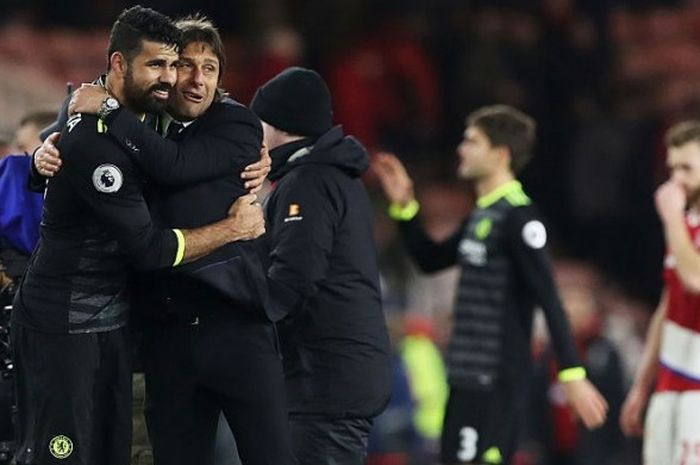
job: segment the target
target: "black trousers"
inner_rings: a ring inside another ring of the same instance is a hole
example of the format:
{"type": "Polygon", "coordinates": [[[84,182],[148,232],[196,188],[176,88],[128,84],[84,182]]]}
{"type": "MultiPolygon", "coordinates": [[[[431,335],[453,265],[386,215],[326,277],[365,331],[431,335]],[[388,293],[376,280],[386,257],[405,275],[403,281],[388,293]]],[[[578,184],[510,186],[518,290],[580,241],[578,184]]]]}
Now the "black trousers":
{"type": "Polygon", "coordinates": [[[293,415],[290,419],[290,424],[294,454],[299,465],[364,465],[366,457],[369,433],[372,423],[370,419],[361,418],[349,419],[332,419],[295,417],[293,415]]]}
{"type": "Polygon", "coordinates": [[[18,464],[44,465],[53,464],[78,465],[126,465],[130,464],[132,379],[131,354],[128,329],[122,328],[110,331],[85,334],[51,334],[34,331],[16,324],[12,328],[12,343],[16,369],[16,384],[18,411],[17,422],[17,447],[16,460],[18,464]]]}
{"type": "Polygon", "coordinates": [[[292,465],[292,459],[287,420],[283,373],[273,326],[249,314],[232,311],[209,317],[199,317],[197,323],[192,325],[182,324],[147,328],[142,342],[142,351],[146,385],[145,415],[154,456],[154,465],[209,465],[213,463],[218,419],[222,411],[235,437],[242,463],[246,465],[292,465]]]}

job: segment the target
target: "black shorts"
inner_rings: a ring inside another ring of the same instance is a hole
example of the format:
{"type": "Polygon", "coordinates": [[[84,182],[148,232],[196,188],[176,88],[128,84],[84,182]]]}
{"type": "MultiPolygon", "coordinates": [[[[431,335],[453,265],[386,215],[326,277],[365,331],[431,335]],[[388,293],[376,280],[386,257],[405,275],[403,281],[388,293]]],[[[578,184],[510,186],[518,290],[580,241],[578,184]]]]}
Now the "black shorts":
{"type": "Polygon", "coordinates": [[[512,453],[515,442],[519,415],[524,394],[512,389],[498,387],[489,391],[458,388],[452,388],[446,408],[441,441],[441,457],[442,463],[506,464],[512,453]]]}
{"type": "Polygon", "coordinates": [[[17,464],[106,465],[128,465],[130,461],[131,431],[131,354],[127,328],[84,334],[54,334],[37,332],[16,324],[12,328],[11,335],[16,372],[16,382],[18,413],[17,420],[17,464]]]}

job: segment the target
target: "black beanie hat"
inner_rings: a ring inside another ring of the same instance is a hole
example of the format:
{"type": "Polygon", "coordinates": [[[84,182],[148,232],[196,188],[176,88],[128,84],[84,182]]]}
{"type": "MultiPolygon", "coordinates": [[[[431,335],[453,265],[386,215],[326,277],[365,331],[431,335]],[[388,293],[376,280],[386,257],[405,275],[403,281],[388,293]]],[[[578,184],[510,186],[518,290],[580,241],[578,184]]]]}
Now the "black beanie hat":
{"type": "Polygon", "coordinates": [[[250,109],[263,121],[276,128],[296,135],[309,136],[319,136],[332,128],[332,112],[330,94],[328,87],[320,75],[312,70],[299,67],[289,67],[270,80],[257,90],[251,102],[250,109]]]}

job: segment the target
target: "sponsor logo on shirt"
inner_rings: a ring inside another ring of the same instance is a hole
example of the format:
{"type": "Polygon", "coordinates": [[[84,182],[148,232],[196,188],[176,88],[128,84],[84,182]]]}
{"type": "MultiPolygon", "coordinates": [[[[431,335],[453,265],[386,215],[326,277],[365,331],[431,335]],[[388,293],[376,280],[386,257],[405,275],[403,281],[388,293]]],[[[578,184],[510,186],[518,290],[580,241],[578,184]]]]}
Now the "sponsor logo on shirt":
{"type": "Polygon", "coordinates": [[[292,221],[300,221],[304,218],[299,214],[301,213],[300,209],[300,205],[295,203],[291,203],[289,206],[288,211],[288,217],[284,219],[285,224],[286,223],[292,221]]]}
{"type": "Polygon", "coordinates": [[[490,233],[492,229],[492,220],[489,218],[482,218],[477,224],[474,231],[476,238],[480,240],[484,240],[490,233]]]}
{"type": "Polygon", "coordinates": [[[116,166],[112,164],[104,164],[97,167],[93,173],[92,178],[94,187],[100,192],[105,193],[113,193],[118,191],[121,187],[123,183],[123,176],[121,170],[116,166]]]}
{"type": "Polygon", "coordinates": [[[463,239],[459,245],[459,253],[463,259],[471,265],[482,266],[487,263],[487,248],[485,244],[471,239],[463,239]]]}

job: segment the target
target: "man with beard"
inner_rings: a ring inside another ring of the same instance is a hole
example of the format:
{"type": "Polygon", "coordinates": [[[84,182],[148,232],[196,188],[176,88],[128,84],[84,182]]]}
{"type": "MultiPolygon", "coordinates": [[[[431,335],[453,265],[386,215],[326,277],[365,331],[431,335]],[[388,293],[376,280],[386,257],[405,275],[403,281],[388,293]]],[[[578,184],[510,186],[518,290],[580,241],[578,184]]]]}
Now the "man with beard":
{"type": "Polygon", "coordinates": [[[547,238],[546,229],[515,176],[529,161],[535,136],[535,123],[530,117],[510,106],[496,105],[479,109],[468,116],[462,142],[457,149],[460,160],[458,176],[473,182],[478,198],[476,207],[457,230],[445,241],[437,243],[429,238],[416,218],[419,208],[413,192],[413,183],[398,158],[391,154],[379,154],[375,167],[383,188],[391,203],[390,216],[397,221],[409,252],[423,271],[432,272],[456,265],[460,266],[461,273],[455,301],[455,320],[447,356],[448,380],[450,393],[445,415],[441,444],[442,464],[509,464],[531,363],[530,342],[534,307],[538,304],[543,309],[559,363],[559,378],[567,400],[589,429],[600,426],[606,418],[607,404],[595,387],[586,379],[586,372],[579,361],[566,317],[554,284],[546,246],[547,238]]]}
{"type": "MultiPolygon", "coordinates": [[[[236,438],[239,454],[246,465],[283,465],[291,463],[282,371],[272,324],[278,317],[265,311],[266,286],[263,268],[252,243],[237,243],[225,247],[206,258],[174,271],[167,271],[148,278],[147,308],[151,310],[145,326],[143,357],[147,393],[146,418],[156,464],[211,464],[218,415],[223,412],[236,438]],[[260,447],[260,437],[265,437],[265,447],[260,447]]],[[[126,108],[115,109],[105,119],[109,134],[125,146],[128,140],[141,149],[132,158],[149,176],[149,207],[157,224],[164,226],[179,224],[195,227],[215,220],[225,214],[230,199],[244,194],[246,187],[236,175],[243,163],[257,159],[262,138],[261,124],[251,111],[227,97],[218,89],[225,64],[223,45],[214,25],[202,16],[179,19],[175,25],[183,32],[177,83],[170,97],[166,114],[160,116],[167,126],[165,139],[142,123],[126,108]],[[202,182],[190,181],[195,175],[210,173],[202,182]],[[238,169],[231,164],[238,160],[238,169]]],[[[70,105],[73,111],[96,113],[102,101],[109,96],[99,87],[86,85],[77,90],[70,105]]]]}
{"type": "MultiPolygon", "coordinates": [[[[106,102],[99,117],[80,113],[67,120],[58,147],[64,155],[64,168],[48,183],[40,242],[33,255],[15,299],[12,317],[12,343],[17,371],[18,435],[17,464],[47,464],[51,463],[125,465],[129,463],[131,430],[131,363],[127,324],[129,305],[127,279],[132,268],[151,269],[172,267],[196,258],[230,242],[254,238],[265,232],[260,207],[252,204],[255,195],[243,196],[232,206],[229,217],[205,227],[193,229],[155,229],[142,195],[142,177],[121,145],[107,135],[104,118],[115,102],[106,102]]],[[[160,111],[176,79],[180,34],[170,19],[150,9],[134,7],[122,13],[112,28],[108,57],[108,72],[102,82],[109,92],[139,115],[160,111]]],[[[141,150],[131,141],[125,147],[134,153],[141,150]]]]}
{"type": "Polygon", "coordinates": [[[664,465],[694,463],[700,458],[700,336],[700,121],[685,121],[670,128],[666,136],[668,166],[671,178],[659,187],[655,196],[656,208],[663,226],[667,249],[663,275],[665,287],[659,304],[650,322],[644,352],[633,384],[621,411],[620,422],[624,433],[631,436],[644,435],[643,461],[645,465],[664,465]],[[646,419],[643,426],[643,416],[646,408],[646,419]]]}

